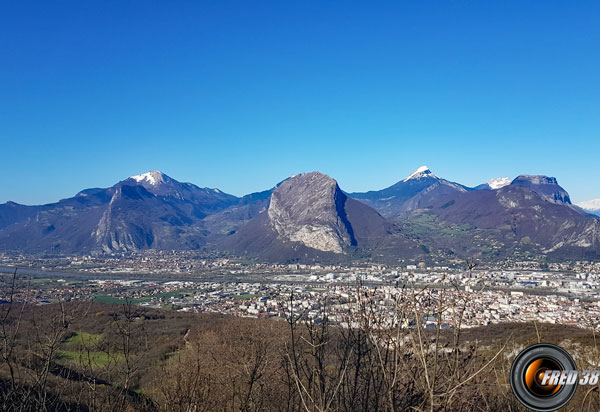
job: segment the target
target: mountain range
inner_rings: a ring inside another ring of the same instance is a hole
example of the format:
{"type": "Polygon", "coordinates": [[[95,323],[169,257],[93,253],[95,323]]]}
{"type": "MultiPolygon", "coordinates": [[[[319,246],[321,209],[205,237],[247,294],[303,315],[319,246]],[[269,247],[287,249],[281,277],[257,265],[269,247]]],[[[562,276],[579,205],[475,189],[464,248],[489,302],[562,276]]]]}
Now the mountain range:
{"type": "Polygon", "coordinates": [[[385,189],[353,193],[344,192],[333,178],[318,172],[305,173],[290,177],[265,191],[237,197],[213,188],[202,188],[190,183],[182,183],[158,171],[152,171],[125,179],[108,188],[85,189],[70,198],[46,205],[30,206],[9,202],[0,205],[0,250],[33,253],[75,254],[84,253],[98,254],[152,249],[217,251],[274,262],[370,260],[434,259],[475,257],[490,261],[507,258],[572,259],[600,259],[600,218],[587,211],[589,205],[573,205],[568,194],[552,176],[520,175],[514,179],[496,178],[475,187],[470,187],[438,177],[424,165],[404,179],[385,189]]]}

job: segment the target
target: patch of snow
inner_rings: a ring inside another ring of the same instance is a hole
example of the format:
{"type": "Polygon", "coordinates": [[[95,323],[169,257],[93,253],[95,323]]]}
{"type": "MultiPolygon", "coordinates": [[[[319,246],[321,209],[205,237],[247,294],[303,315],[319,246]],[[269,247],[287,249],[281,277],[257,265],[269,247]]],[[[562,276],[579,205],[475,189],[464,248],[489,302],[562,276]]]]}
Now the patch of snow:
{"type": "Polygon", "coordinates": [[[431,177],[436,178],[437,176],[432,173],[430,169],[426,166],[422,166],[418,168],[406,178],[404,179],[404,183],[405,182],[412,179],[419,179],[425,177],[431,177]]]}
{"type": "Polygon", "coordinates": [[[489,180],[486,182],[489,186],[491,189],[495,190],[506,186],[510,184],[511,180],[507,177],[503,177],[501,178],[493,178],[489,180]]]}
{"type": "Polygon", "coordinates": [[[165,176],[161,171],[153,170],[139,175],[131,176],[130,178],[135,180],[140,183],[145,181],[152,185],[157,185],[165,182],[165,176]]]}
{"type": "Polygon", "coordinates": [[[577,203],[575,204],[585,210],[599,210],[600,208],[600,199],[592,199],[594,200],[590,200],[577,203]]]}

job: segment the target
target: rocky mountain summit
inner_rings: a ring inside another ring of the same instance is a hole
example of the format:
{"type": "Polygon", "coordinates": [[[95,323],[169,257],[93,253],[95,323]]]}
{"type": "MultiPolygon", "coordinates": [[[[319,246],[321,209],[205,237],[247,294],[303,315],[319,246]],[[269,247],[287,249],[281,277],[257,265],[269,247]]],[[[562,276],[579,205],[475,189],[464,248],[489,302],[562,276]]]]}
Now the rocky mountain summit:
{"type": "Polygon", "coordinates": [[[545,199],[551,202],[561,204],[571,204],[569,194],[560,186],[559,186],[556,178],[539,175],[520,175],[511,182],[511,185],[518,185],[527,188],[543,197],[545,199]]]}
{"type": "Polygon", "coordinates": [[[326,175],[316,172],[312,172],[295,176],[283,182],[272,194],[268,211],[269,220],[279,237],[289,241],[301,243],[308,247],[318,250],[341,253],[345,247],[356,244],[351,224],[348,220],[345,209],[345,204],[348,199],[338,186],[336,181],[326,175]]]}
{"type": "Polygon", "coordinates": [[[349,194],[353,198],[360,200],[374,208],[385,217],[392,218],[401,213],[429,207],[434,199],[445,196],[463,192],[470,190],[466,187],[461,185],[436,176],[427,166],[421,166],[404,179],[389,187],[378,191],[361,192],[357,192],[349,194]]]}

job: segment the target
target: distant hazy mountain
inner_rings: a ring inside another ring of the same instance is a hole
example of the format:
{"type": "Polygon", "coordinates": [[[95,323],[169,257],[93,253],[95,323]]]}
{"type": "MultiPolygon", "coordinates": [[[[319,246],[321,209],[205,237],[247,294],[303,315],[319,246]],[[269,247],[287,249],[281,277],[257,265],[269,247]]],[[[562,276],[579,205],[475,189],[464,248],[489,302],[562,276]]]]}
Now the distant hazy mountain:
{"type": "Polygon", "coordinates": [[[271,195],[274,189],[270,189],[265,191],[250,194],[239,198],[237,202],[222,210],[207,216],[202,220],[202,224],[205,229],[210,235],[211,240],[215,241],[219,238],[233,234],[239,230],[244,224],[268,208],[271,195]]]}
{"type": "Polygon", "coordinates": [[[507,177],[502,177],[504,178],[493,178],[489,180],[485,183],[475,187],[474,189],[476,190],[480,190],[484,189],[493,190],[499,189],[510,184],[511,180],[507,177]]]}
{"type": "Polygon", "coordinates": [[[600,199],[592,199],[594,200],[585,201],[577,203],[576,205],[585,210],[586,212],[594,214],[600,216],[600,199]]]}
{"type": "Polygon", "coordinates": [[[359,200],[374,208],[385,217],[392,217],[401,213],[429,207],[439,198],[468,191],[468,187],[441,178],[432,173],[430,169],[426,166],[421,166],[406,178],[387,188],[375,191],[352,193],[348,195],[359,200]]]}

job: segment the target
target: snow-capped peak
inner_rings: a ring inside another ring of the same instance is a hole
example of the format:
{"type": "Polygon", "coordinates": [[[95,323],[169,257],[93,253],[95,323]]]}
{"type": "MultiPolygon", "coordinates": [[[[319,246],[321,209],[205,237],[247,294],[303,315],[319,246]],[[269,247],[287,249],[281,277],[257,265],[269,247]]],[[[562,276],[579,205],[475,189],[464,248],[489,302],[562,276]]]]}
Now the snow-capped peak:
{"type": "Polygon", "coordinates": [[[431,177],[436,178],[437,176],[432,173],[430,169],[426,166],[422,166],[418,168],[406,178],[404,180],[405,182],[412,179],[419,179],[425,177],[431,177]]]}
{"type": "Polygon", "coordinates": [[[501,178],[493,178],[489,180],[486,182],[488,186],[492,189],[499,189],[508,185],[512,182],[511,181],[508,177],[503,177],[501,178]]]}
{"type": "Polygon", "coordinates": [[[585,210],[600,210],[600,199],[592,199],[594,200],[585,201],[577,203],[575,204],[585,210]]]}
{"type": "Polygon", "coordinates": [[[131,176],[130,178],[135,180],[139,183],[146,182],[153,186],[157,185],[166,181],[166,177],[161,171],[153,170],[139,175],[131,176]]]}

